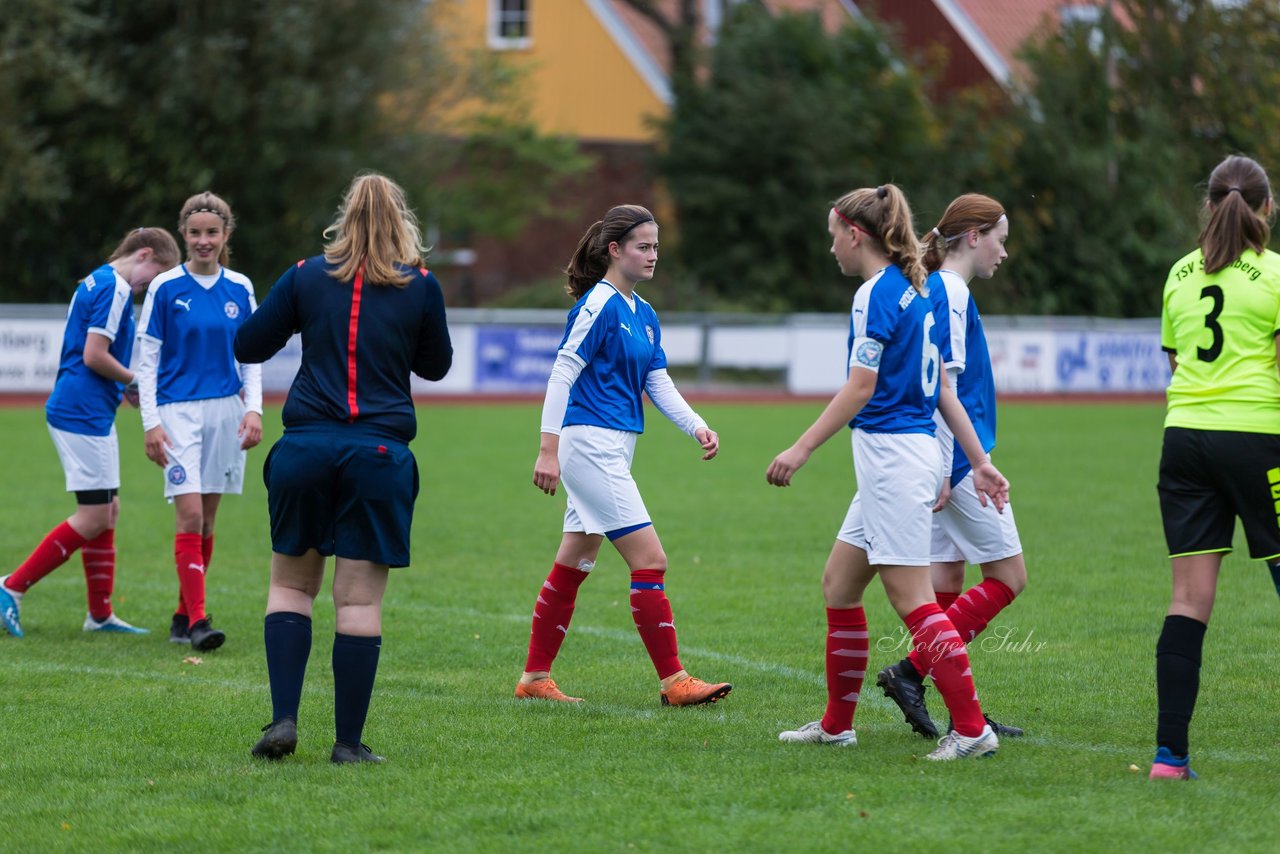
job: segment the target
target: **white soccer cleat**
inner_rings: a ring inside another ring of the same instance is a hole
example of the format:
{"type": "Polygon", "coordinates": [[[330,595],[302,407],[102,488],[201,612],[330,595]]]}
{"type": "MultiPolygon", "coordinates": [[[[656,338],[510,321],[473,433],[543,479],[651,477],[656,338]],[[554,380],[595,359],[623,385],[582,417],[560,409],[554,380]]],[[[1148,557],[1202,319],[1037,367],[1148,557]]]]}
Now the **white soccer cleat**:
{"type": "Polygon", "coordinates": [[[779,734],[779,740],[788,743],[804,743],[827,744],[842,747],[851,747],[857,745],[856,732],[852,729],[833,735],[822,730],[821,721],[814,721],[803,726],[796,730],[784,731],[779,734]]]}
{"type": "Polygon", "coordinates": [[[981,757],[993,755],[1000,745],[991,725],[986,725],[978,737],[966,737],[953,730],[938,741],[938,748],[925,756],[928,760],[943,761],[981,757]]]}
{"type": "Polygon", "coordinates": [[[149,633],[149,629],[133,626],[124,621],[113,613],[101,622],[95,621],[91,614],[87,614],[83,626],[83,631],[90,632],[134,634],[144,634],[149,633]]]}

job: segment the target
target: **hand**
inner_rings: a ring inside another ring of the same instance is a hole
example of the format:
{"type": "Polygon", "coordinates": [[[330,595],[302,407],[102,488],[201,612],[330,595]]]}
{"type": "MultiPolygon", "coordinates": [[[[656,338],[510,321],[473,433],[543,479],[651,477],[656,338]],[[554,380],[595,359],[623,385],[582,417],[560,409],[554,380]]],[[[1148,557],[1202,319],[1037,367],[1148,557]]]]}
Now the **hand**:
{"type": "Polygon", "coordinates": [[[262,438],[262,429],[261,418],[258,413],[250,411],[245,414],[238,431],[241,441],[240,450],[247,450],[259,444],[262,438]]]}
{"type": "Polygon", "coordinates": [[[797,446],[793,446],[775,457],[766,472],[766,480],[772,485],[783,487],[790,485],[792,477],[809,459],[810,453],[797,446]]]}
{"type": "Polygon", "coordinates": [[[693,437],[698,441],[705,452],[702,458],[705,461],[713,459],[717,456],[719,448],[718,434],[708,428],[704,427],[696,430],[693,437]]]}
{"type": "Polygon", "coordinates": [[[944,509],[948,502],[951,494],[951,478],[950,474],[945,474],[937,501],[933,507],[932,512],[936,513],[944,509]]]}
{"type": "Polygon", "coordinates": [[[127,384],[123,391],[123,397],[124,401],[134,408],[138,408],[140,404],[140,398],[138,385],[136,380],[127,384]]]}
{"type": "Polygon", "coordinates": [[[554,495],[560,479],[560,469],[558,461],[558,455],[547,451],[541,451],[536,460],[533,477],[533,484],[547,495],[554,495]]]}
{"type": "Polygon", "coordinates": [[[1005,477],[987,460],[973,468],[974,484],[982,506],[987,506],[988,499],[993,502],[998,512],[1002,513],[1004,508],[1008,501],[1009,483],[1005,477]]]}
{"type": "Polygon", "coordinates": [[[173,447],[162,425],[157,425],[144,433],[144,444],[146,456],[160,467],[165,468],[169,464],[165,449],[173,447]]]}

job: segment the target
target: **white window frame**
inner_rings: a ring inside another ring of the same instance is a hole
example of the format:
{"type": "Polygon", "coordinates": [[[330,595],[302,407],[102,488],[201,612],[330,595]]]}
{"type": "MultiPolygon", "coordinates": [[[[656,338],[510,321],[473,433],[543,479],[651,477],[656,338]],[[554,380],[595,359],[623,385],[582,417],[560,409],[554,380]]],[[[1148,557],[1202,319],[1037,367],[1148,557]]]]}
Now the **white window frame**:
{"type": "Polygon", "coordinates": [[[490,48],[496,50],[522,50],[530,48],[533,42],[531,34],[532,28],[532,7],[534,0],[524,0],[524,25],[525,35],[520,37],[506,37],[501,34],[504,23],[508,20],[514,20],[509,17],[510,13],[504,14],[503,7],[503,0],[489,0],[488,7],[487,40],[490,48]]]}

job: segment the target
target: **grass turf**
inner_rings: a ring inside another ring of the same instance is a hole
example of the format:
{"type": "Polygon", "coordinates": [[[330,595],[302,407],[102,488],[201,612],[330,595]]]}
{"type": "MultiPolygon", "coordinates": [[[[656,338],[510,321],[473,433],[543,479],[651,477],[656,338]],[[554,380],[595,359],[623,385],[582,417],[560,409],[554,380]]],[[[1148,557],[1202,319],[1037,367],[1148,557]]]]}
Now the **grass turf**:
{"type": "MultiPolygon", "coordinates": [[[[277,765],[253,761],[247,751],[270,714],[261,636],[269,550],[260,463],[279,430],[279,411],[268,411],[265,445],[251,453],[245,495],[223,502],[209,581],[210,609],[229,642],[194,665],[165,636],[177,588],[172,565],[173,510],[160,499],[160,473],[143,457],[136,415],[121,416],[123,494],[116,607],[122,618],[153,629],[146,637],[84,635],[83,573],[77,558],[46,578],[23,601],[24,640],[0,636],[0,715],[6,736],[0,775],[4,850],[685,850],[708,849],[837,851],[862,843],[922,849],[1047,850],[1263,850],[1274,842],[1266,820],[1278,798],[1274,725],[1280,700],[1270,683],[1278,607],[1265,570],[1239,553],[1227,559],[1205,655],[1201,700],[1191,732],[1195,785],[1147,782],[1154,727],[1154,646],[1168,598],[1168,576],[1154,488],[1162,412],[1159,405],[1003,404],[997,463],[1009,477],[1030,574],[1029,588],[971,649],[976,679],[988,712],[1029,732],[987,761],[938,765],[921,760],[932,744],[912,734],[869,677],[855,723],[860,743],[854,750],[779,744],[776,732],[819,718],[823,706],[821,568],[854,486],[847,438],[840,435],[813,457],[788,491],[766,487],[763,469],[821,410],[812,403],[700,406],[723,440],[722,457],[702,464],[695,444],[650,412],[651,431],[640,440],[635,471],[670,559],[668,579],[686,666],[699,677],[734,682],[734,695],[711,708],[666,709],[629,614],[625,566],[608,547],[582,595],[555,673],[563,688],[589,700],[578,708],[515,701],[510,694],[523,663],[532,599],[558,544],[563,498],[542,496],[529,483],[536,450],[537,406],[425,405],[415,448],[422,474],[412,568],[395,572],[387,595],[381,666],[365,740],[390,760],[380,767],[330,767],[332,605],[326,591],[318,602],[298,755],[277,765]]],[[[72,507],[38,409],[0,409],[9,480],[0,502],[0,568],[13,568],[72,507]]],[[[876,585],[868,593],[873,672],[904,654],[900,623],[876,585]]],[[[935,718],[946,713],[930,691],[935,718]]]]}

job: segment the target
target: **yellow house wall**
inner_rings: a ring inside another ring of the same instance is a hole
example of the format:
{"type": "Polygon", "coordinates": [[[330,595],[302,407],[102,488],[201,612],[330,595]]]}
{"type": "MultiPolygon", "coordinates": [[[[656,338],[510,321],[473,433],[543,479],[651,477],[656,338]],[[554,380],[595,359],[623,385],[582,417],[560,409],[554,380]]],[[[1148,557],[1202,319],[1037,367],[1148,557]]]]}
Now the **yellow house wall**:
{"type": "MultiPolygon", "coordinates": [[[[505,58],[526,72],[523,84],[529,96],[533,119],[542,131],[589,140],[651,142],[655,136],[646,123],[648,117],[666,115],[666,107],[648,85],[583,0],[531,0],[530,48],[499,51],[505,58]]],[[[459,35],[476,47],[487,46],[489,0],[455,0],[459,35]]]]}

